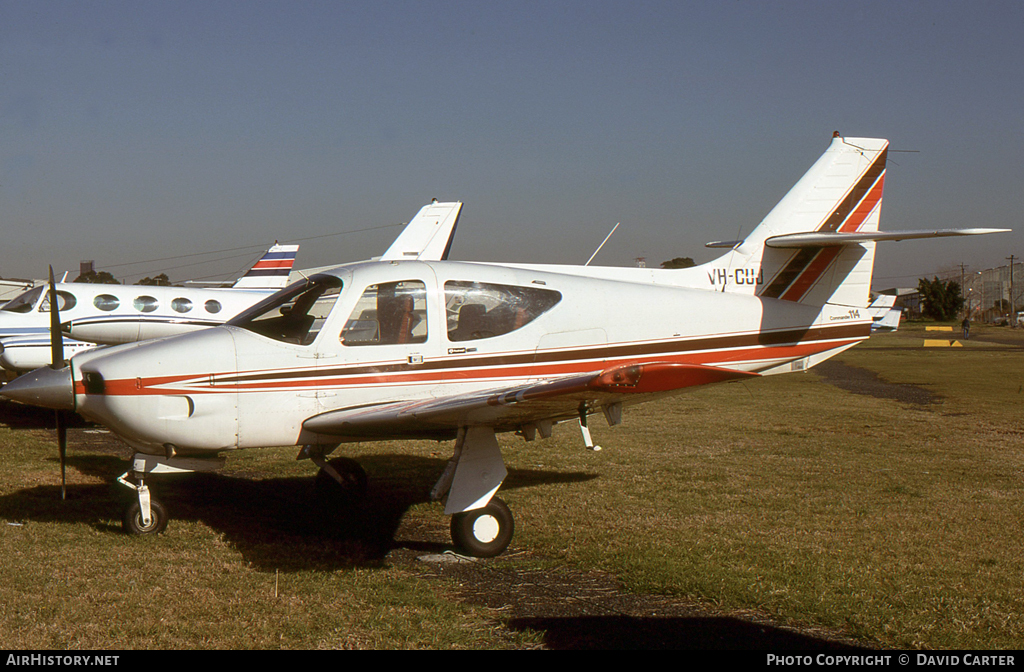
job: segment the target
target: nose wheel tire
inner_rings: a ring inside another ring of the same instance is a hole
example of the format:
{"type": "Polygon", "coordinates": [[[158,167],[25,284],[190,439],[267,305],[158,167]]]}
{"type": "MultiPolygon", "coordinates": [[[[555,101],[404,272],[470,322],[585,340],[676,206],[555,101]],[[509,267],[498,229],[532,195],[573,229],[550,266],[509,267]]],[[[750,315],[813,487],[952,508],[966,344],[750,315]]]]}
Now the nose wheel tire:
{"type": "Polygon", "coordinates": [[[506,550],[514,534],[514,520],[511,512],[505,502],[496,497],[492,497],[489,503],[484,507],[452,515],[451,523],[451,535],[456,546],[475,557],[487,558],[499,555],[506,550]]]}
{"type": "Polygon", "coordinates": [[[150,501],[151,521],[149,525],[144,525],[140,502],[136,500],[127,507],[122,518],[123,529],[130,534],[141,535],[157,534],[161,533],[166,529],[169,519],[165,507],[158,501],[154,499],[150,501]]]}

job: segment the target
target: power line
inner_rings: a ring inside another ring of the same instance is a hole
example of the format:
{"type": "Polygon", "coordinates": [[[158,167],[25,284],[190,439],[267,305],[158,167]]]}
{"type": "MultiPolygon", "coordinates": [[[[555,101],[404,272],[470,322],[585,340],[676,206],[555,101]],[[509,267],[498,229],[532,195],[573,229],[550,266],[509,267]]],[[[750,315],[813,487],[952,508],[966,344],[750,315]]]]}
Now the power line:
{"type": "MultiPolygon", "coordinates": [[[[266,250],[272,243],[266,243],[181,255],[115,264],[102,264],[103,269],[121,268],[127,266],[176,260],[246,250],[266,250]]],[[[294,239],[289,242],[297,243],[337,236],[403,226],[406,223],[395,223],[333,233],[294,239]]],[[[214,259],[195,263],[211,263],[223,259],[214,259]]]]}

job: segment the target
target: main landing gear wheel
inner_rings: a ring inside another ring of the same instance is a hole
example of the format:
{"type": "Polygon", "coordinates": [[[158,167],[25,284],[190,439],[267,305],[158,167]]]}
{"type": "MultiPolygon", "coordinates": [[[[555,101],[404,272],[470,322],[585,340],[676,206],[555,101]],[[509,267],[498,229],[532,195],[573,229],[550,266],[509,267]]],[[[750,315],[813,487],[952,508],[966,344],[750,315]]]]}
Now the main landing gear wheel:
{"type": "Polygon", "coordinates": [[[337,457],[328,461],[327,465],[336,472],[340,478],[340,482],[325,469],[320,469],[314,481],[314,491],[317,501],[323,505],[348,507],[358,503],[364,499],[367,491],[368,481],[367,474],[358,462],[349,458],[337,457]]]}
{"type": "Polygon", "coordinates": [[[150,513],[151,521],[149,525],[144,525],[140,502],[136,500],[127,507],[122,518],[123,529],[130,534],[141,535],[157,534],[161,533],[166,529],[169,519],[166,509],[158,500],[150,499],[150,513]]]}
{"type": "Polygon", "coordinates": [[[514,533],[514,521],[511,511],[501,498],[492,497],[489,503],[481,508],[454,514],[451,520],[451,535],[455,544],[472,556],[484,558],[494,557],[504,552],[510,543],[514,533]]]}

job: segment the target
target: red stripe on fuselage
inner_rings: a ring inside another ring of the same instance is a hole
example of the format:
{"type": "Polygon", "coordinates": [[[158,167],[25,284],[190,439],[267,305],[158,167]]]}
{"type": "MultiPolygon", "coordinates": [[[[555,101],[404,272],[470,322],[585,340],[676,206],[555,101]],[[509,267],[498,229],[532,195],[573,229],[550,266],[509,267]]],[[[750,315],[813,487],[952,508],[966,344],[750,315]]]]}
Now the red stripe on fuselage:
{"type": "MultiPolygon", "coordinates": [[[[281,369],[262,372],[231,372],[110,380],[104,382],[104,394],[118,396],[239,393],[369,386],[439,384],[478,381],[555,377],[606,369],[610,366],[662,362],[716,366],[747,362],[770,362],[774,360],[797,359],[861,341],[869,335],[869,325],[852,325],[851,329],[864,333],[852,334],[847,329],[842,337],[815,340],[783,345],[758,345],[685,352],[681,351],[616,356],[595,356],[585,351],[566,351],[565,359],[545,363],[527,362],[493,365],[474,365],[472,360],[461,360],[443,368],[419,371],[415,366],[401,367],[389,372],[370,371],[362,364],[351,368],[366,371],[348,375],[341,371],[325,371],[314,369],[287,372],[288,377],[281,377],[281,369]]],[[[86,394],[84,383],[76,380],[75,394],[86,394]]],[[[390,368],[385,362],[380,368],[390,368]]]]}

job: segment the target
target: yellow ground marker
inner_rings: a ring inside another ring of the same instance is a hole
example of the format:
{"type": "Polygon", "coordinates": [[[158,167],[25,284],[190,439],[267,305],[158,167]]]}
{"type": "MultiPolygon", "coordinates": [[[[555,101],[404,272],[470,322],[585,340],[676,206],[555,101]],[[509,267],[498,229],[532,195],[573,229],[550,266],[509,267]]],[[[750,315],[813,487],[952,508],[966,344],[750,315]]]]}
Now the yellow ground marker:
{"type": "Polygon", "coordinates": [[[922,347],[963,347],[963,344],[956,340],[940,339],[925,339],[922,347]]]}
{"type": "Polygon", "coordinates": [[[950,332],[953,330],[952,326],[925,326],[926,331],[943,331],[950,332]]]}

